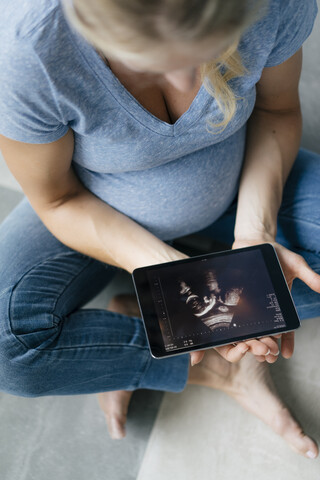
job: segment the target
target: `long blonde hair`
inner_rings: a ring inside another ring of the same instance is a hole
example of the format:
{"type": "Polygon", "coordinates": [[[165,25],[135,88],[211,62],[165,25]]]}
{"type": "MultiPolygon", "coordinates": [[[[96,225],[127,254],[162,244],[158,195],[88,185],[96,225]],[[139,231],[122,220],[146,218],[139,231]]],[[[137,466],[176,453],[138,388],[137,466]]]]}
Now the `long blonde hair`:
{"type": "Polygon", "coordinates": [[[172,42],[177,42],[181,44],[194,44],[218,34],[233,38],[234,42],[224,53],[214,60],[201,65],[201,78],[208,93],[214,97],[224,116],[223,120],[217,124],[209,122],[212,133],[223,130],[235,114],[237,99],[229,84],[230,79],[244,75],[246,71],[237,48],[241,34],[259,15],[259,7],[263,5],[263,0],[90,0],[64,0],[64,7],[67,17],[77,30],[92,44],[105,54],[110,53],[122,59],[131,59],[139,55],[156,57],[163,54],[163,44],[168,45],[172,42]]]}

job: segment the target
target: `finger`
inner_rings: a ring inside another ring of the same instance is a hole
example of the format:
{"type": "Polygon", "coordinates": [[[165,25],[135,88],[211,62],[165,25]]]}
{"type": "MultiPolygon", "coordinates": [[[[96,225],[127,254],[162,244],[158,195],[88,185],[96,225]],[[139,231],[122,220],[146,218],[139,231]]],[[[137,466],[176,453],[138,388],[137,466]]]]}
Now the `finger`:
{"type": "Polygon", "coordinates": [[[276,362],[280,353],[280,351],[278,345],[277,340],[272,337],[264,337],[259,339],[259,341],[263,343],[268,347],[268,352],[264,355],[255,355],[255,358],[260,362],[266,361],[267,363],[271,364],[276,362]]]}
{"type": "Polygon", "coordinates": [[[289,333],[285,333],[282,335],[281,344],[281,353],[283,357],[287,359],[291,357],[293,353],[294,349],[294,332],[287,332],[289,333]]]}
{"type": "Polygon", "coordinates": [[[223,358],[232,363],[234,363],[240,361],[249,349],[249,348],[244,342],[240,342],[240,343],[234,346],[235,345],[227,345],[219,347],[216,348],[216,350],[223,358]]]}
{"type": "Polygon", "coordinates": [[[270,355],[274,356],[278,356],[280,352],[278,344],[277,339],[276,339],[272,337],[264,337],[259,339],[259,341],[263,343],[268,347],[270,351],[270,355]]]}
{"type": "Polygon", "coordinates": [[[264,356],[264,355],[262,356],[254,356],[255,359],[260,363],[261,363],[265,362],[268,357],[269,356],[264,356]]]}
{"type": "Polygon", "coordinates": [[[266,362],[271,364],[276,362],[279,357],[269,354],[267,355],[256,356],[255,354],[254,358],[260,363],[266,362]]]}
{"type": "Polygon", "coordinates": [[[256,339],[252,339],[254,340],[248,340],[244,343],[248,346],[249,346],[250,350],[251,353],[257,356],[261,356],[262,355],[264,356],[268,354],[268,351],[270,354],[270,348],[264,343],[256,339]]]}
{"type": "Polygon", "coordinates": [[[275,356],[275,355],[270,354],[265,356],[265,359],[267,363],[272,364],[276,362],[278,360],[279,356],[275,356]]]}
{"type": "Polygon", "coordinates": [[[190,355],[191,366],[193,366],[201,362],[204,356],[205,352],[203,351],[194,351],[196,352],[191,352],[190,355]]]}
{"type": "Polygon", "coordinates": [[[311,267],[307,263],[305,259],[301,256],[297,254],[296,256],[295,265],[294,272],[295,270],[295,276],[301,280],[309,286],[313,290],[320,293],[320,275],[313,271],[311,267]]]}

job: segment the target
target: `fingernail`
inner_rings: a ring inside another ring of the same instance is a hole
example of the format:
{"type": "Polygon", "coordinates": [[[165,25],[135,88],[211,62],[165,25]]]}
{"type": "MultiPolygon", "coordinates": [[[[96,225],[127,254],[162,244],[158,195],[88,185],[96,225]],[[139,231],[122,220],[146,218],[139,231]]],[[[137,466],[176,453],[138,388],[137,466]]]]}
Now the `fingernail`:
{"type": "Polygon", "coordinates": [[[194,366],[194,360],[192,355],[190,359],[191,365],[192,366],[194,366]]]}
{"type": "Polygon", "coordinates": [[[249,349],[249,347],[247,347],[240,352],[243,354],[245,354],[249,349]]]}
{"type": "Polygon", "coordinates": [[[265,355],[265,356],[269,355],[271,351],[270,350],[269,348],[267,352],[265,355]]]}
{"type": "Polygon", "coordinates": [[[315,457],[316,459],[316,453],[312,452],[314,451],[308,450],[310,451],[307,451],[306,455],[310,458],[314,459],[315,457]]]}
{"type": "Polygon", "coordinates": [[[277,353],[272,353],[273,356],[278,356],[280,354],[280,350],[278,350],[277,353]]]}

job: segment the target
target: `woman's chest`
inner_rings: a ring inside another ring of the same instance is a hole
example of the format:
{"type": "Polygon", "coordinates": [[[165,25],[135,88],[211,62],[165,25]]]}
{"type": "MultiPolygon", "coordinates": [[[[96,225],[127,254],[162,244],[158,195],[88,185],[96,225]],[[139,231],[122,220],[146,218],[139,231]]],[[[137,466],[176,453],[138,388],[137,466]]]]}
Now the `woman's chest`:
{"type": "Polygon", "coordinates": [[[93,171],[114,174],[152,169],[188,155],[214,144],[220,144],[244,125],[252,111],[255,98],[254,82],[247,82],[242,78],[232,80],[232,87],[238,99],[236,113],[225,129],[212,133],[208,123],[220,123],[223,119],[223,114],[214,98],[199,84],[190,92],[184,93],[152,83],[148,79],[118,70],[113,66],[113,71],[100,61],[96,66],[95,76],[90,68],[71,85],[74,96],[74,105],[68,101],[69,124],[75,134],[75,148],[73,158],[74,162],[93,171]]]}
{"type": "Polygon", "coordinates": [[[131,95],[149,112],[157,118],[170,124],[174,124],[189,108],[197,94],[201,86],[200,69],[197,70],[197,74],[194,86],[185,92],[178,89],[165,80],[163,76],[146,74],[130,70],[123,65],[117,62],[109,60],[108,66],[114,75],[131,95]]]}
{"type": "Polygon", "coordinates": [[[241,98],[237,103],[237,111],[234,117],[224,130],[214,134],[208,128],[207,121],[222,121],[219,110],[213,98],[202,88],[186,114],[185,114],[173,125],[158,119],[142,108],[140,104],[133,97],[128,104],[127,93],[110,102],[110,108],[106,109],[102,97],[96,96],[94,106],[88,110],[95,115],[81,117],[72,127],[75,134],[75,145],[73,161],[83,167],[96,172],[115,174],[153,169],[187,156],[191,156],[196,152],[216,144],[219,151],[226,149],[226,140],[237,132],[246,122],[252,111],[255,99],[255,92],[252,88],[246,96],[241,98]],[[119,104],[119,98],[123,103],[119,104]]]}

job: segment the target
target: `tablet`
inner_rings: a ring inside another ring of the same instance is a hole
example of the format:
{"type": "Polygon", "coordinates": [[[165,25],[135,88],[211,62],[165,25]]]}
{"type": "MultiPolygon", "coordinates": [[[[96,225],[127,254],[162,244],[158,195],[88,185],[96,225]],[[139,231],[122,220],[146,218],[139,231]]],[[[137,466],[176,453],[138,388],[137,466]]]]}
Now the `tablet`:
{"type": "Polygon", "coordinates": [[[267,243],[249,247],[208,254],[177,261],[135,269],[132,276],[151,354],[155,358],[163,358],[196,350],[200,350],[237,342],[247,339],[273,335],[294,330],[301,325],[274,247],[267,243]]]}

